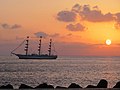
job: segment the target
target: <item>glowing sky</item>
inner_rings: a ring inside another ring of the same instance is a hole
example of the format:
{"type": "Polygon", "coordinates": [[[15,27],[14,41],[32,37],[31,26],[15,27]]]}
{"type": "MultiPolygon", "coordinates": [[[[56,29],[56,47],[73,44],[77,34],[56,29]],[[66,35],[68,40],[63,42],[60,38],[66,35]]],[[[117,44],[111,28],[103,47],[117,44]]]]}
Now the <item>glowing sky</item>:
{"type": "Polygon", "coordinates": [[[22,40],[26,38],[26,36],[30,35],[32,41],[37,40],[35,37],[39,37],[41,35],[45,38],[44,41],[47,42],[49,38],[53,39],[55,44],[56,50],[58,53],[58,55],[74,55],[95,56],[119,56],[120,54],[120,4],[119,6],[120,0],[0,0],[0,51],[0,55],[8,55],[12,49],[13,49],[19,45],[22,40]],[[105,40],[109,39],[113,42],[109,46],[105,44],[105,40]]]}

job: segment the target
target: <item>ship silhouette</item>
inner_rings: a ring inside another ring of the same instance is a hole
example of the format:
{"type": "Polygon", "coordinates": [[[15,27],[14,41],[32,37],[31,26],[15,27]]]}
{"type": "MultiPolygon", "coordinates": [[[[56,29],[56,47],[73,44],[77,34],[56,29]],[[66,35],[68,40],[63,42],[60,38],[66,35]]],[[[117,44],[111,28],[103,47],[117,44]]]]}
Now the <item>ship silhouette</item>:
{"type": "MultiPolygon", "coordinates": [[[[38,54],[30,54],[28,53],[29,47],[29,36],[26,37],[28,38],[24,41],[26,42],[24,52],[25,50],[25,54],[21,54],[15,53],[13,52],[16,51],[18,48],[15,49],[10,53],[19,57],[19,59],[56,59],[57,57],[57,55],[55,55],[51,54],[52,48],[51,50],[52,44],[52,39],[50,39],[48,51],[48,54],[41,54],[41,47],[42,43],[41,45],[42,36],[40,36],[39,44],[38,49],[38,54]]],[[[23,43],[20,45],[21,46],[23,43]]]]}

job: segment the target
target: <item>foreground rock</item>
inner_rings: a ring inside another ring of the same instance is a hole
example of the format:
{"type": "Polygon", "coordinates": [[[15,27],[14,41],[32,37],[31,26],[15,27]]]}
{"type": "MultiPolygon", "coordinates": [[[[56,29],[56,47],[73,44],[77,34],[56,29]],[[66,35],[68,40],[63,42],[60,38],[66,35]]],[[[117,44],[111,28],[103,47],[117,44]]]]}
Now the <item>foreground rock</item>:
{"type": "Polygon", "coordinates": [[[107,88],[108,84],[108,82],[106,80],[102,79],[101,79],[97,86],[92,85],[88,85],[86,88],[107,88]]]}
{"type": "Polygon", "coordinates": [[[85,88],[96,88],[98,87],[93,85],[89,85],[85,88]]]}
{"type": "Polygon", "coordinates": [[[65,87],[57,86],[56,89],[67,89],[67,87],[65,87]]]}
{"type": "Polygon", "coordinates": [[[117,82],[115,86],[112,88],[120,88],[120,81],[118,82],[117,82]]]}
{"type": "Polygon", "coordinates": [[[107,88],[108,84],[108,83],[105,79],[101,79],[97,86],[97,88],[107,88]]]}
{"type": "Polygon", "coordinates": [[[44,84],[40,84],[40,85],[35,87],[35,89],[44,88],[54,89],[55,88],[51,85],[47,85],[47,83],[42,83],[44,84]]]}
{"type": "Polygon", "coordinates": [[[23,84],[21,84],[19,88],[20,89],[33,89],[33,87],[23,84]]]}
{"type": "Polygon", "coordinates": [[[13,86],[10,84],[9,84],[5,86],[4,85],[0,86],[0,89],[13,89],[13,86]]]}
{"type": "MultiPolygon", "coordinates": [[[[105,79],[101,79],[97,85],[96,86],[92,85],[88,85],[85,89],[85,90],[120,90],[120,81],[116,83],[116,85],[112,88],[107,88],[108,84],[108,83],[105,79]],[[92,89],[87,89],[90,88],[92,89]]],[[[39,89],[47,89],[45,90],[50,89],[51,89],[51,90],[55,88],[53,87],[55,86],[49,85],[46,83],[42,83],[44,84],[41,84],[37,86],[34,88],[30,86],[23,84],[20,85],[19,89],[27,89],[25,90],[32,89],[30,90],[39,89]]],[[[61,89],[70,89],[75,88],[73,89],[77,88],[75,89],[79,88],[83,88],[81,86],[75,83],[71,83],[68,87],[64,87],[58,86],[54,89],[58,89],[58,90],[61,89]]],[[[7,89],[5,90],[10,89],[14,89],[12,85],[10,84],[6,85],[4,85],[0,86],[0,89],[7,89]]],[[[80,89],[83,90],[84,90],[84,89],[80,89]]]]}
{"type": "Polygon", "coordinates": [[[82,88],[82,87],[75,83],[73,83],[67,88],[82,88]]]}

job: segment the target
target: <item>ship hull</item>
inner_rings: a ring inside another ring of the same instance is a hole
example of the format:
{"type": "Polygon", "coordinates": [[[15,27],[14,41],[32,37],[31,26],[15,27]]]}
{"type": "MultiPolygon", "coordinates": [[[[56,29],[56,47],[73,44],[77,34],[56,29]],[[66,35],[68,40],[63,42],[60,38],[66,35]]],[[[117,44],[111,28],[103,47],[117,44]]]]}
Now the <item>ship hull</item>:
{"type": "Polygon", "coordinates": [[[56,59],[57,57],[57,55],[49,55],[51,56],[47,55],[26,55],[16,54],[14,54],[20,58],[18,59],[56,59]]]}

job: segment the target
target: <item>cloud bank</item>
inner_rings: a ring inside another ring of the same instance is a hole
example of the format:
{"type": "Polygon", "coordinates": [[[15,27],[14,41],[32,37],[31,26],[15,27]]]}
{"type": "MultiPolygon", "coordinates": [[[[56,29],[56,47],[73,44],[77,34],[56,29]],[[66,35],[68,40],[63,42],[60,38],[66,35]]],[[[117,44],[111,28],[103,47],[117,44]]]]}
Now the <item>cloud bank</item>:
{"type": "Polygon", "coordinates": [[[114,15],[109,12],[105,14],[103,14],[101,10],[99,10],[98,6],[91,7],[93,8],[91,9],[89,5],[85,5],[81,6],[79,4],[75,4],[77,5],[73,6],[72,10],[76,12],[74,13],[78,13],[80,17],[84,20],[92,22],[105,22],[114,20],[115,16],[114,18],[114,15]]]}
{"type": "Polygon", "coordinates": [[[120,28],[120,12],[116,13],[114,13],[108,12],[104,14],[99,8],[100,7],[96,6],[90,7],[90,5],[83,5],[75,4],[70,11],[62,11],[58,12],[57,16],[57,20],[59,21],[66,22],[76,22],[74,21],[78,18],[80,18],[79,24],[74,24],[75,25],[71,24],[67,25],[66,28],[71,31],[83,31],[81,30],[82,29],[78,30],[78,27],[81,27],[83,30],[84,26],[85,25],[80,24],[80,23],[84,21],[93,22],[98,22],[96,23],[103,22],[109,22],[113,21],[115,22],[115,26],[116,28],[120,28]]]}

